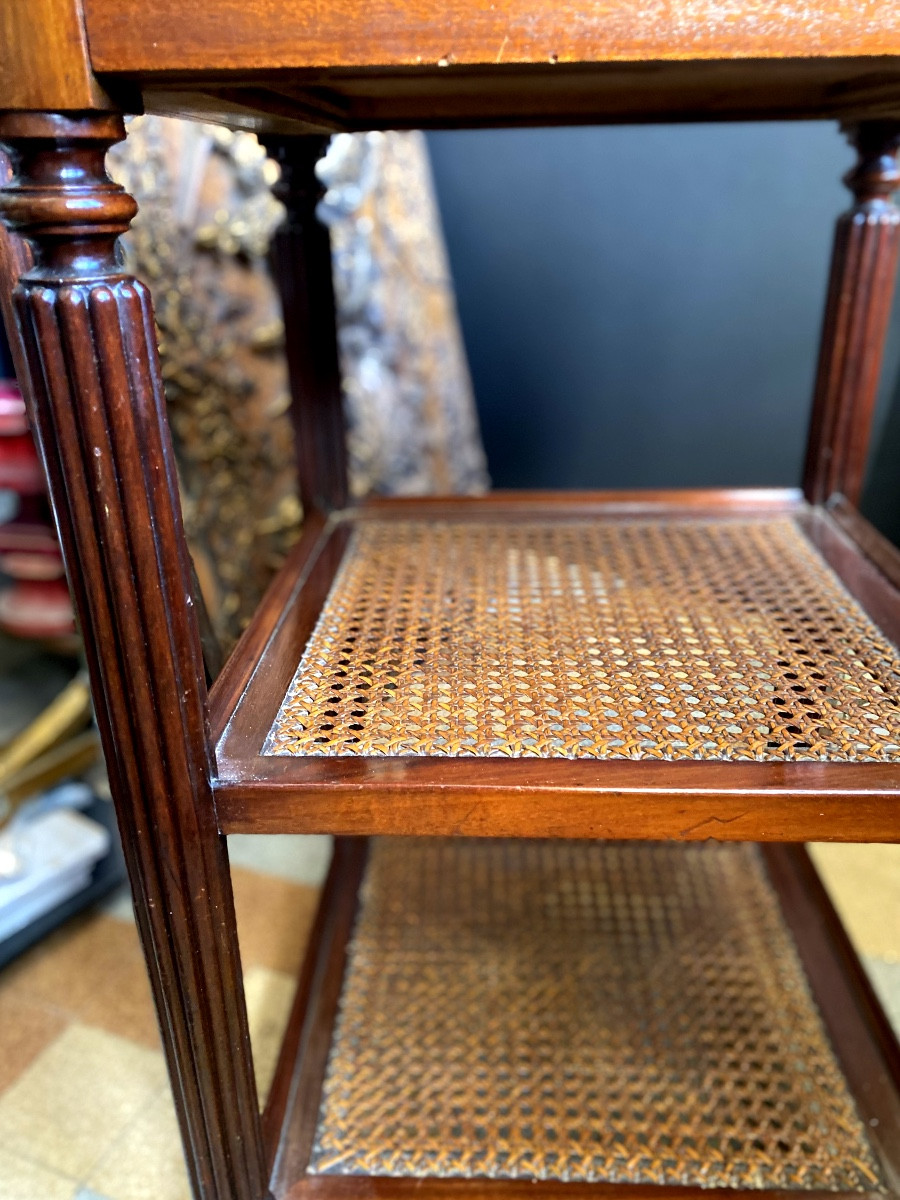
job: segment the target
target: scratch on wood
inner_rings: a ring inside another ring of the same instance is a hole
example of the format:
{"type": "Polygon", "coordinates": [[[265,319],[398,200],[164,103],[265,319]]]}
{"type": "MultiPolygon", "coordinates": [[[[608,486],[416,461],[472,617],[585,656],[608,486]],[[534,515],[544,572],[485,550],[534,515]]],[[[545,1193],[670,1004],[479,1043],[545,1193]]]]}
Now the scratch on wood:
{"type": "Polygon", "coordinates": [[[679,837],[685,839],[689,837],[705,825],[714,824],[727,825],[739,820],[746,816],[747,812],[742,812],[730,818],[721,818],[714,815],[706,818],[687,828],[680,831],[679,837]]]}

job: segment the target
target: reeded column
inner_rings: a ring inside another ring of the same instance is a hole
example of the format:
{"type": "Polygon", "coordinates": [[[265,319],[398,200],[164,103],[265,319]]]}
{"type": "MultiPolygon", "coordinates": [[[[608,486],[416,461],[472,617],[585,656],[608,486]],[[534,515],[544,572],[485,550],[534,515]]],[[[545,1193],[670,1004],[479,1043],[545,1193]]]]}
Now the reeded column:
{"type": "Polygon", "coordinates": [[[40,113],[0,117],[0,139],[11,152],[15,176],[0,193],[0,210],[8,227],[28,241],[33,260],[13,293],[22,379],[46,473],[90,666],[93,693],[193,1187],[201,1200],[259,1200],[267,1194],[225,840],[218,832],[211,786],[204,676],[148,291],[122,270],[116,243],[136,211],[134,200],[106,176],[106,149],[125,135],[120,118],[104,114],[75,119],[40,113]]]}
{"type": "Polygon", "coordinates": [[[272,190],[286,208],[285,220],[274,236],[272,250],[282,301],[292,397],[291,411],[296,435],[300,496],[305,510],[328,511],[345,506],[347,498],[346,450],[329,232],[315,213],[324,190],[315,173],[316,164],[328,146],[327,136],[271,136],[264,139],[265,147],[281,169],[281,177],[272,190]]]}
{"type": "Polygon", "coordinates": [[[839,218],[836,229],[803,486],[808,501],[823,504],[832,494],[842,494],[855,504],[859,501],[864,479],[873,415],[878,392],[884,343],[890,315],[900,244],[900,210],[891,198],[900,184],[897,154],[900,149],[900,124],[897,120],[864,121],[846,130],[859,155],[856,165],[843,179],[856,198],[854,206],[839,218]]]}

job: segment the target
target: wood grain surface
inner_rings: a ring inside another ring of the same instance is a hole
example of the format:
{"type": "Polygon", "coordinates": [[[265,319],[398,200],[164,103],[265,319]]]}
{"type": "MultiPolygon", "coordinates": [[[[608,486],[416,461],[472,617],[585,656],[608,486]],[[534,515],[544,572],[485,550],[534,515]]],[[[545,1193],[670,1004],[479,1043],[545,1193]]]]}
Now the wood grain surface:
{"type": "Polygon", "coordinates": [[[94,70],[119,72],[272,70],[277,68],[411,65],[428,64],[446,69],[465,64],[601,62],[888,55],[900,53],[900,9],[881,0],[751,0],[725,5],[716,0],[616,0],[604,3],[575,0],[498,0],[490,5],[474,0],[333,0],[308,4],[305,0],[206,0],[192,8],[189,21],[179,0],[86,0],[85,11],[94,70]]]}
{"type": "Polygon", "coordinates": [[[111,102],[92,74],[89,58],[80,0],[4,0],[0,7],[0,110],[79,110],[112,108],[111,102]]]}
{"type": "Polygon", "coordinates": [[[747,120],[834,118],[900,115],[900,57],[882,55],[838,58],[707,59],[560,63],[455,65],[445,69],[435,64],[233,71],[208,69],[176,72],[144,71],[126,76],[103,75],[108,86],[139,82],[142,104],[150,112],[222,122],[256,132],[321,132],[348,130],[747,120]]]}
{"type": "Polygon", "coordinates": [[[111,85],[136,84],[148,111],[217,120],[259,132],[502,125],[900,115],[900,9],[874,0],[859,4],[766,0],[724,6],[715,0],[645,0],[583,5],[571,0],[504,0],[490,5],[471,0],[361,3],[355,0],[308,4],[301,0],[206,0],[184,23],[178,0],[85,0],[93,68],[111,85]]]}

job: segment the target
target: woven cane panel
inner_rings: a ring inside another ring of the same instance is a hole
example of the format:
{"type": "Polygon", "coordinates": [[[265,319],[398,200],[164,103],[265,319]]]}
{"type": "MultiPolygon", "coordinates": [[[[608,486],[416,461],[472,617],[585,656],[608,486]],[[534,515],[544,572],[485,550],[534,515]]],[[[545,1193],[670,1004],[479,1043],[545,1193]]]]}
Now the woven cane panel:
{"type": "Polygon", "coordinates": [[[763,520],[683,520],[591,523],[371,522],[359,526],[265,746],[264,753],[283,755],[391,755],[875,761],[900,758],[900,659],[788,517],[763,520]]]}
{"type": "Polygon", "coordinates": [[[750,846],[386,839],[374,842],[348,964],[311,1161],[312,1174],[523,1178],[756,1188],[883,1190],[883,1180],[828,1042],[756,850],[750,846]]]}

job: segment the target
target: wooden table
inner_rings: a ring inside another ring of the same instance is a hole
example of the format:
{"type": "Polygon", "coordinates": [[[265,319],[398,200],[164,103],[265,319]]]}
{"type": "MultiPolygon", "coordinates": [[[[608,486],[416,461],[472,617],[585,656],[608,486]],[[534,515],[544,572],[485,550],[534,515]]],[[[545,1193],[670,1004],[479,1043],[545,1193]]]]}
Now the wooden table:
{"type": "Polygon", "coordinates": [[[900,146],[900,9],[875,0],[525,2],[218,0],[7,0],[0,15],[2,298],[65,553],[194,1191],[202,1200],[396,1196],[698,1196],[706,1190],[855,1195],[900,1192],[900,1071],[897,1045],[801,846],[805,839],[900,839],[900,557],[857,513],[900,239],[897,151],[900,146]],[[348,502],[328,235],[315,219],[317,157],[336,130],[825,117],[841,121],[857,151],[850,208],[837,225],[803,490],[495,495],[476,500],[348,502]],[[147,287],[123,271],[116,247],[137,206],[105,173],[105,150],[124,136],[122,115],[143,110],[200,118],[258,132],[283,171],[276,190],[288,213],[277,239],[305,520],[304,535],[214,686],[204,665],[147,287]],[[275,1083],[261,1118],[254,1086],[225,838],[231,832],[334,832],[336,852],[275,1083]],[[711,839],[752,846],[648,846],[711,839]],[[416,835],[404,852],[382,835],[416,835]]]}

